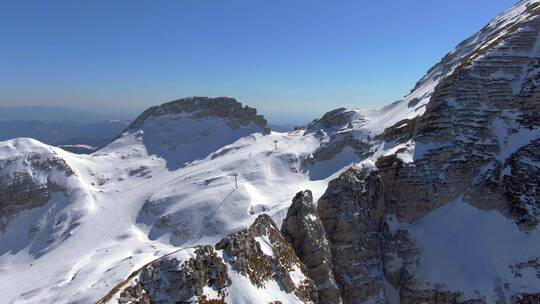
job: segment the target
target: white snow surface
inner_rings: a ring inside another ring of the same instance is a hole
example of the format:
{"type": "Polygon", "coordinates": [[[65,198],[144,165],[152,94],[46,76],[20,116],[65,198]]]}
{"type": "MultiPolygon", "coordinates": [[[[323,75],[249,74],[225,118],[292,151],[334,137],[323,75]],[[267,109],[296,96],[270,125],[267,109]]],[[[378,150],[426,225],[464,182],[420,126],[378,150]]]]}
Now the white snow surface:
{"type": "Polygon", "coordinates": [[[286,293],[279,285],[280,284],[273,280],[266,282],[264,288],[259,288],[253,285],[248,278],[233,270],[229,266],[229,273],[232,283],[227,289],[228,293],[225,299],[226,303],[251,304],[265,304],[277,301],[294,304],[299,303],[304,303],[293,294],[286,293]]]}
{"type": "Polygon", "coordinates": [[[255,239],[259,244],[263,253],[268,256],[273,256],[274,254],[271,242],[270,241],[266,235],[262,235],[264,236],[255,237],[255,239]]]}
{"type": "Polygon", "coordinates": [[[521,277],[516,276],[511,266],[537,258],[540,251],[540,228],[528,233],[521,232],[515,223],[498,212],[493,210],[489,211],[480,210],[465,202],[460,198],[433,211],[413,224],[401,224],[401,228],[407,228],[422,250],[420,267],[416,277],[423,282],[442,283],[449,291],[460,291],[464,293],[463,300],[475,298],[478,294],[487,295],[486,303],[495,303],[498,296],[493,286],[501,286],[504,293],[507,297],[505,301],[510,302],[510,295],[522,292],[529,293],[540,292],[540,287],[533,268],[526,269],[521,272],[521,277]]]}

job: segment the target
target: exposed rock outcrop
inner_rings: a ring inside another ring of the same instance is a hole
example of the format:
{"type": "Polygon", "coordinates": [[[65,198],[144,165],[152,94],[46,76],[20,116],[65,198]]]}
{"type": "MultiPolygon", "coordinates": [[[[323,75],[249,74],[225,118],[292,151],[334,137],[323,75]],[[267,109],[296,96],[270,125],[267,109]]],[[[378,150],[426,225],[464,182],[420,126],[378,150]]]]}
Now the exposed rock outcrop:
{"type": "Polygon", "coordinates": [[[306,132],[315,134],[315,136],[321,140],[321,144],[317,150],[313,153],[313,157],[307,160],[307,165],[313,165],[317,161],[325,161],[333,158],[340,153],[347,147],[352,148],[358,159],[364,159],[372,154],[371,145],[368,139],[363,133],[358,131],[355,126],[364,122],[366,119],[351,109],[340,108],[329,112],[319,119],[313,121],[307,125],[306,132]]]}
{"type": "Polygon", "coordinates": [[[540,183],[539,179],[540,173],[540,140],[536,140],[531,143],[523,147],[514,153],[507,161],[508,166],[505,168],[510,172],[500,172],[505,176],[502,178],[505,189],[505,192],[510,202],[512,211],[518,219],[519,225],[525,225],[529,228],[536,226],[540,218],[540,183]]]}
{"type": "MultiPolygon", "coordinates": [[[[475,206],[482,209],[497,210],[509,216],[515,216],[514,207],[506,199],[504,183],[500,178],[504,163],[509,156],[509,149],[517,148],[515,138],[521,136],[538,137],[539,133],[532,129],[538,101],[538,39],[540,32],[540,2],[529,1],[520,3],[524,10],[521,15],[498,17],[473,38],[466,40],[436,66],[445,77],[441,78],[431,95],[424,114],[389,128],[378,137],[387,141],[395,141],[411,144],[418,152],[414,152],[414,163],[403,162],[398,156],[399,152],[379,159],[377,163],[385,188],[386,208],[398,217],[399,221],[412,222],[430,211],[463,195],[475,206]],[[478,40],[487,42],[476,44],[478,40]]],[[[522,217],[517,214],[516,221],[523,221],[522,217]]]]}
{"type": "MultiPolygon", "coordinates": [[[[4,176],[0,178],[0,232],[3,232],[10,217],[23,210],[44,206],[49,201],[51,193],[47,184],[38,184],[30,175],[22,173],[17,173],[10,176],[4,176]]],[[[51,183],[52,188],[54,189],[54,184],[51,183]]]]}
{"type": "Polygon", "coordinates": [[[382,264],[378,233],[378,202],[381,189],[381,182],[377,172],[367,167],[353,167],[345,172],[336,179],[330,182],[327,190],[317,203],[318,214],[328,236],[332,257],[335,278],[341,289],[341,297],[345,303],[363,303],[369,301],[373,303],[385,303],[382,264]]]}
{"type": "Polygon", "coordinates": [[[316,287],[312,280],[307,276],[305,267],[295,254],[293,248],[283,237],[273,221],[268,215],[264,214],[259,216],[249,228],[228,236],[216,244],[215,249],[211,246],[198,246],[193,249],[186,248],[162,257],[152,262],[135,272],[125,283],[121,284],[97,303],[108,303],[117,293],[119,304],[176,303],[233,303],[226,300],[231,284],[239,284],[245,288],[265,289],[268,284],[275,283],[287,294],[292,294],[305,303],[315,303],[317,299],[316,287]],[[235,272],[244,277],[253,287],[243,285],[243,281],[238,279],[238,274],[232,275],[231,271],[235,272]]]}
{"type": "Polygon", "coordinates": [[[309,276],[317,286],[319,303],[342,303],[339,287],[335,281],[333,270],[333,265],[330,247],[324,228],[318,217],[316,208],[314,204],[311,191],[307,190],[296,194],[284,220],[281,229],[282,234],[292,245],[297,255],[306,267],[309,276]]]}
{"type": "Polygon", "coordinates": [[[262,128],[267,128],[267,122],[262,115],[257,115],[257,110],[248,106],[244,106],[234,98],[222,97],[215,98],[203,97],[190,97],[176,100],[157,106],[152,107],[143,112],[128,128],[128,130],[134,130],[142,127],[144,121],[151,117],[185,113],[194,119],[200,120],[208,118],[219,118],[224,119],[231,128],[236,128],[253,123],[262,128]]]}
{"type": "Polygon", "coordinates": [[[307,275],[303,281],[295,283],[295,279],[291,276],[291,272],[307,273],[303,264],[296,255],[293,248],[282,235],[272,219],[267,214],[261,214],[250,227],[250,228],[229,236],[220,241],[216,246],[216,249],[223,250],[226,261],[232,265],[232,268],[249,277],[253,284],[262,288],[267,280],[275,279],[287,293],[294,293],[301,299],[307,302],[315,302],[317,297],[315,284],[307,275]],[[265,251],[262,247],[268,250],[270,246],[272,252],[265,251]]]}
{"type": "MultiPolygon", "coordinates": [[[[338,294],[344,303],[384,303],[388,300],[386,288],[384,283],[400,288],[403,303],[447,303],[442,301],[445,297],[454,300],[458,297],[445,290],[435,291],[428,285],[418,285],[412,280],[418,264],[420,250],[405,228],[389,232],[389,226],[383,223],[383,186],[377,171],[371,167],[352,167],[330,183],[328,189],[320,199],[316,211],[311,199],[310,191],[301,192],[296,195],[283,223],[282,232],[293,245],[300,259],[305,263],[311,277],[318,284],[327,277],[337,280],[338,294]],[[319,247],[321,243],[327,243],[327,247],[319,247]]],[[[319,288],[320,303],[334,303],[340,300],[330,301],[322,297],[336,294],[334,289],[328,290],[319,288]]]]}
{"type": "Polygon", "coordinates": [[[224,290],[230,283],[227,267],[211,246],[199,246],[194,251],[194,256],[186,261],[183,262],[173,256],[167,256],[149,264],[140,270],[139,280],[135,285],[126,287],[120,294],[118,303],[122,304],[149,303],[186,303],[194,298],[200,298],[204,296],[203,292],[205,287],[214,289],[219,294],[219,299],[223,299],[225,295],[224,290]]]}
{"type": "Polygon", "coordinates": [[[0,176],[0,232],[3,232],[11,217],[22,211],[45,206],[49,201],[54,193],[63,193],[66,191],[65,187],[52,177],[53,173],[44,178],[40,179],[39,176],[44,173],[58,172],[62,176],[67,178],[75,174],[69,165],[62,159],[58,157],[53,157],[45,158],[38,154],[32,154],[28,155],[23,155],[10,159],[0,161],[0,169],[4,169],[8,173],[11,167],[15,167],[24,164],[26,170],[22,172],[16,172],[0,176]]]}

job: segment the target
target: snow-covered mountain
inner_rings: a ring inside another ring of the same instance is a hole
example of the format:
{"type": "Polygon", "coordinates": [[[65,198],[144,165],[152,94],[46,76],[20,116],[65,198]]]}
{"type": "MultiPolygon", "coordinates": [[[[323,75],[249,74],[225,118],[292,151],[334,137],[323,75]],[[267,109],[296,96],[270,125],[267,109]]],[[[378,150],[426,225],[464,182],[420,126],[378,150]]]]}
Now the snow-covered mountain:
{"type": "Polygon", "coordinates": [[[109,145],[90,155],[77,155],[24,137],[0,143],[0,288],[3,302],[12,303],[457,303],[540,303],[540,64],[540,0],[521,1],[450,52],[422,78],[406,98],[378,110],[336,109],[295,132],[271,132],[262,116],[233,99],[198,97],[182,99],[148,109],[109,145]]]}
{"type": "Polygon", "coordinates": [[[91,155],[78,155],[25,138],[2,142],[0,150],[2,234],[0,240],[0,289],[11,291],[4,295],[6,302],[52,303],[95,302],[134,270],[162,255],[198,244],[213,244],[226,235],[251,225],[258,215],[267,213],[281,219],[295,193],[304,188],[318,189],[321,195],[326,181],[311,181],[302,168],[302,161],[309,157],[318,144],[317,138],[303,135],[303,131],[291,133],[269,133],[263,118],[256,115],[256,111],[228,98],[190,98],[176,101],[145,112],[118,138],[106,147],[91,155]],[[169,138],[153,138],[153,134],[170,134],[169,138]],[[238,189],[235,188],[233,173],[238,174],[238,189]],[[17,280],[10,279],[17,272],[17,280]],[[217,140],[221,147],[213,146],[217,140]]]}

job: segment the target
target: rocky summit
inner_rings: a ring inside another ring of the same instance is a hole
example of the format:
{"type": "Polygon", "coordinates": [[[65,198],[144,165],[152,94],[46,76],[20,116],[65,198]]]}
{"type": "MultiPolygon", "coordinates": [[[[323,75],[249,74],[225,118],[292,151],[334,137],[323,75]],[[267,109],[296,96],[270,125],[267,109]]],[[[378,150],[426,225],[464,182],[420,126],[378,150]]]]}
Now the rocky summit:
{"type": "Polygon", "coordinates": [[[217,118],[225,120],[230,127],[235,128],[253,123],[262,128],[267,127],[267,122],[262,115],[257,115],[257,110],[248,106],[244,106],[234,98],[222,97],[215,98],[203,97],[189,97],[172,101],[158,106],[152,107],[143,112],[128,128],[128,130],[134,130],[143,126],[146,120],[166,115],[187,114],[194,119],[201,120],[209,118],[217,118]]]}
{"type": "Polygon", "coordinates": [[[382,108],[373,110],[338,108],[291,132],[271,132],[263,116],[232,98],[189,97],[149,108],[112,142],[90,155],[76,154],[29,139],[21,138],[0,142],[0,287],[3,303],[251,303],[270,304],[298,303],[511,304],[540,303],[540,1],[522,0],[457,46],[419,80],[408,96],[382,108]]]}

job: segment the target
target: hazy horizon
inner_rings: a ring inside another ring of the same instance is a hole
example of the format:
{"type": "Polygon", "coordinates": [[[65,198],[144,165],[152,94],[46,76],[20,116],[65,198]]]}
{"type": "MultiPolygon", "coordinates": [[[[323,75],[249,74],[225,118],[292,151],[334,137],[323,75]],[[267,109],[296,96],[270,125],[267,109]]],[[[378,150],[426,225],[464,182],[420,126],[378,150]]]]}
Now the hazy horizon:
{"type": "Polygon", "coordinates": [[[169,2],[100,2],[74,3],[69,1],[41,2],[5,2],[0,5],[0,30],[3,46],[0,50],[0,65],[4,68],[0,78],[0,106],[56,106],[78,110],[123,114],[134,116],[151,106],[189,96],[232,97],[245,104],[255,107],[273,123],[304,123],[338,107],[372,108],[381,107],[403,97],[425,73],[456,45],[516,2],[508,0],[490,1],[486,0],[441,2],[423,0],[401,3],[386,1],[368,3],[349,0],[329,5],[311,1],[259,3],[240,1],[221,3],[203,1],[169,2]]]}

